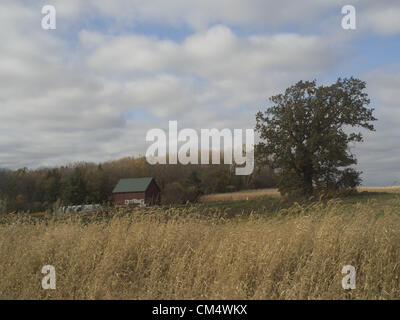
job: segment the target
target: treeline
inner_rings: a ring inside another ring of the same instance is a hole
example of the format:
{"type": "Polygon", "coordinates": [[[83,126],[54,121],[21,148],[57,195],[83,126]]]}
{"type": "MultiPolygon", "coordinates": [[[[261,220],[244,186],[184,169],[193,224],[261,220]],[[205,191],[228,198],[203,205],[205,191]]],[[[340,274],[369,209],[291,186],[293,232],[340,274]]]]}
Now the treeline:
{"type": "Polygon", "coordinates": [[[53,209],[57,206],[66,205],[91,204],[112,204],[112,191],[120,178],[154,177],[162,190],[162,204],[194,202],[200,195],[235,190],[274,187],[274,181],[273,172],[267,168],[256,168],[251,176],[235,176],[234,165],[149,165],[144,157],[138,158],[126,158],[99,164],[89,163],[77,163],[57,168],[44,168],[33,170],[25,168],[13,171],[5,169],[0,169],[0,213],[27,211],[32,212],[40,212],[53,209]]]}

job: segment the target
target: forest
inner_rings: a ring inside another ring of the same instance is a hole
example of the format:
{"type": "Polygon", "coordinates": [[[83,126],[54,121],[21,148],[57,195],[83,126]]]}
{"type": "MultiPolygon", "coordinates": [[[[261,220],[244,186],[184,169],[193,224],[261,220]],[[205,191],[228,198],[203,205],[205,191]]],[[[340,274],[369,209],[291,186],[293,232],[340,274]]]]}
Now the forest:
{"type": "Polygon", "coordinates": [[[235,176],[233,165],[150,165],[144,157],[129,157],[118,160],[101,163],[95,163],[81,162],[55,168],[40,168],[35,170],[24,168],[16,170],[0,169],[0,213],[21,212],[42,212],[55,209],[55,207],[70,205],[92,204],[113,205],[111,197],[113,189],[120,178],[128,178],[151,177],[155,178],[162,191],[162,204],[183,204],[188,202],[195,202],[199,196],[206,194],[217,193],[235,190],[266,188],[275,186],[273,171],[264,167],[256,168],[251,176],[235,176]]]}

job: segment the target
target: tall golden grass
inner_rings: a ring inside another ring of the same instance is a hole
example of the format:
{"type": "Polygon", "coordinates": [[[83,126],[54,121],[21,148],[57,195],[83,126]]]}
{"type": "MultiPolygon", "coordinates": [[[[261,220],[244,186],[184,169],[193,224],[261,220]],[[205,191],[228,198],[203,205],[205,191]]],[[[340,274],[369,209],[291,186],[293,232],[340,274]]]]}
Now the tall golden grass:
{"type": "Polygon", "coordinates": [[[108,219],[96,217],[86,222],[78,217],[60,217],[41,221],[20,217],[9,217],[0,224],[0,298],[5,299],[396,299],[400,298],[400,217],[395,205],[384,207],[378,212],[368,204],[357,204],[351,208],[332,201],[328,205],[318,204],[306,207],[296,205],[269,218],[256,214],[235,219],[228,219],[211,215],[207,218],[175,209],[144,214],[141,210],[128,215],[116,215],[108,219]],[[353,265],[357,270],[356,289],[351,291],[344,290],[341,285],[342,277],[341,271],[344,265],[353,265]],[[42,266],[49,264],[56,268],[56,290],[42,290],[42,266]]]}

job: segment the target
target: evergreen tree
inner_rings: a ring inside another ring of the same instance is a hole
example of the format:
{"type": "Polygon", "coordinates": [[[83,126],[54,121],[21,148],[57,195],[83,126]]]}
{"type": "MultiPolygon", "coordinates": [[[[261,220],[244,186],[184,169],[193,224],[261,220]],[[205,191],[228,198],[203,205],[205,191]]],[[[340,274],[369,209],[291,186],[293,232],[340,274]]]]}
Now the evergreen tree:
{"type": "Polygon", "coordinates": [[[64,204],[69,205],[80,205],[85,203],[86,197],[86,183],[82,171],[78,168],[76,168],[71,176],[68,181],[63,194],[63,198],[64,204]]]}

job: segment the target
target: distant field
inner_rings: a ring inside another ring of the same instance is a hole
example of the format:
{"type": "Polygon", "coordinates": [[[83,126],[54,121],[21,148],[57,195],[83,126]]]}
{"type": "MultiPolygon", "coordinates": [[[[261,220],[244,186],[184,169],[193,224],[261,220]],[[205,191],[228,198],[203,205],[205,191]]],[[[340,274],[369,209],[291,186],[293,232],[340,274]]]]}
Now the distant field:
{"type": "Polygon", "coordinates": [[[257,190],[248,190],[236,192],[228,193],[222,193],[218,194],[206,195],[200,198],[200,203],[217,202],[232,201],[251,200],[258,199],[266,197],[280,197],[280,194],[277,189],[259,189],[257,190]]]}
{"type": "MultiPolygon", "coordinates": [[[[229,193],[222,193],[218,194],[206,195],[200,198],[200,202],[202,203],[223,202],[232,201],[251,200],[272,197],[277,198],[281,197],[278,189],[259,189],[257,190],[246,190],[237,192],[229,193]]],[[[400,193],[400,186],[393,186],[391,187],[359,187],[358,191],[362,192],[365,191],[369,192],[388,193],[400,193]]]]}
{"type": "Polygon", "coordinates": [[[393,186],[389,187],[360,187],[357,189],[361,192],[364,191],[373,192],[377,192],[394,193],[400,193],[400,186],[393,186]]]}
{"type": "MultiPolygon", "coordinates": [[[[0,299],[400,299],[400,196],[396,194],[365,193],[338,201],[301,206],[297,204],[280,209],[268,203],[280,203],[277,198],[246,200],[175,207],[121,211],[87,217],[81,215],[33,218],[19,215],[2,216],[0,222],[0,299]],[[57,290],[44,291],[41,287],[41,267],[50,264],[56,268],[57,290]],[[342,288],[342,268],[346,265],[355,266],[357,274],[355,290],[347,291],[342,288]],[[239,215],[226,218],[225,213],[236,206],[239,215]],[[244,208],[252,208],[250,213],[240,214],[244,208]]],[[[261,191],[263,195],[272,193],[261,191]]]]}

